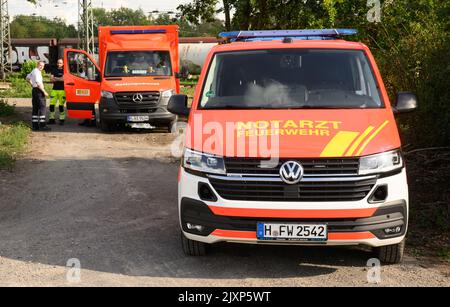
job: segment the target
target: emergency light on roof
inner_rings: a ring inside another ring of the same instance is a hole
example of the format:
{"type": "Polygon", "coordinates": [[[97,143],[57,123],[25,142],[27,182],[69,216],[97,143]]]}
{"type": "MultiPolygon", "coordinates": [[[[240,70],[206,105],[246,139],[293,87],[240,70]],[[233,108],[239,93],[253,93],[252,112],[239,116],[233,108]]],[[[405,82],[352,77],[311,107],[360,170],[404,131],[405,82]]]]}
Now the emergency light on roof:
{"type": "Polygon", "coordinates": [[[245,31],[223,32],[218,36],[232,42],[241,41],[246,41],[269,40],[280,39],[284,38],[303,39],[309,40],[313,39],[317,40],[336,39],[342,36],[355,35],[359,32],[355,29],[312,29],[310,30],[273,30],[251,31],[245,31]]]}
{"type": "Polygon", "coordinates": [[[148,29],[146,30],[111,30],[111,33],[112,35],[117,34],[161,34],[166,33],[166,30],[164,29],[148,29]]]}

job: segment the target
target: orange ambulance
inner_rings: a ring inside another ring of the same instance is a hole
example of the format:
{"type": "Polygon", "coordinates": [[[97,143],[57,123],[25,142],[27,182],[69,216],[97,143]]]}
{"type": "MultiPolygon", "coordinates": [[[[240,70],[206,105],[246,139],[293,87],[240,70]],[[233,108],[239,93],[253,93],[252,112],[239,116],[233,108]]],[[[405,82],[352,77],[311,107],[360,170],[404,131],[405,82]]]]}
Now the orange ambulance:
{"type": "Polygon", "coordinates": [[[188,108],[186,95],[173,95],[167,108],[176,115],[189,115],[185,147],[179,174],[179,212],[182,246],[187,255],[205,255],[208,245],[219,242],[263,244],[328,245],[364,245],[372,247],[382,262],[395,263],[401,261],[408,224],[408,185],[395,114],[412,111],[417,105],[416,97],[410,93],[399,93],[394,105],[390,102],[381,76],[371,52],[363,43],[344,41],[342,36],[356,34],[356,29],[333,29],[329,30],[251,31],[221,33],[225,43],[214,47],[209,53],[200,78],[192,107],[188,108]]]}
{"type": "Polygon", "coordinates": [[[180,73],[178,46],[178,25],[170,26],[153,26],[99,27],[99,64],[83,50],[66,49],[64,54],[65,66],[64,78],[68,113],[69,117],[83,119],[95,119],[102,130],[110,131],[120,124],[138,128],[151,129],[157,127],[165,127],[172,130],[177,117],[166,110],[170,96],[179,92],[179,83],[180,73]]]}

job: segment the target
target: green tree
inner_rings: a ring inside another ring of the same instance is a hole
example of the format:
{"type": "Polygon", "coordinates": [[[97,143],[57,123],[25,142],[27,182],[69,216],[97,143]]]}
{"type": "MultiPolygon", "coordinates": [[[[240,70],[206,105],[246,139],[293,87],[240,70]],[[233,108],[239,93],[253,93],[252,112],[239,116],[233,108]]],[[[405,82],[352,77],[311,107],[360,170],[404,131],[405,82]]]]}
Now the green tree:
{"type": "MultiPolygon", "coordinates": [[[[254,29],[291,29],[314,28],[357,28],[360,34],[352,39],[363,42],[371,49],[376,59],[392,102],[399,91],[413,91],[417,94],[420,104],[419,110],[413,114],[398,118],[403,132],[404,142],[419,146],[450,145],[450,106],[449,102],[450,92],[450,14],[450,1],[432,0],[381,0],[381,22],[369,22],[368,14],[372,8],[367,0],[234,0],[229,2],[234,13],[231,23],[231,29],[239,30],[254,29]]],[[[189,21],[198,24],[205,20],[212,20],[217,12],[213,9],[219,4],[219,0],[195,0],[190,3],[179,7],[189,21]]]]}
{"type": "Polygon", "coordinates": [[[108,14],[111,19],[113,25],[146,25],[150,23],[146,15],[142,9],[135,10],[128,8],[123,7],[111,10],[108,14]]]}
{"type": "Polygon", "coordinates": [[[224,12],[225,18],[225,27],[227,30],[231,30],[231,11],[235,4],[236,0],[224,0],[220,1],[223,7],[216,9],[219,3],[219,0],[195,0],[190,3],[178,6],[177,8],[188,21],[197,25],[204,23],[210,23],[216,21],[215,14],[224,12]]]}
{"type": "Polygon", "coordinates": [[[122,7],[118,9],[113,9],[108,11],[103,8],[93,8],[93,12],[95,28],[95,33],[97,33],[98,26],[116,26],[139,25],[147,25],[151,23],[148,17],[147,17],[142,9],[135,10],[128,8],[122,7]]]}
{"type": "Polygon", "coordinates": [[[67,25],[63,19],[57,18],[52,20],[45,17],[34,16],[16,15],[10,25],[11,31],[11,36],[14,38],[46,38],[53,37],[51,38],[77,37],[77,31],[73,25],[67,25]]]}

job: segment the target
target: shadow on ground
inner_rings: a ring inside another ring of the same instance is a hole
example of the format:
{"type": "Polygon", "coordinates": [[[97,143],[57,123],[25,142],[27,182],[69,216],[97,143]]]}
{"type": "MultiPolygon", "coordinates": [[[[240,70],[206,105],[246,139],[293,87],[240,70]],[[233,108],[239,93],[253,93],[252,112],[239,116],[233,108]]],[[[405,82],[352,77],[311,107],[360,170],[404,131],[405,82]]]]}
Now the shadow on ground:
{"type": "Polygon", "coordinates": [[[332,248],[269,246],[255,246],[224,244],[214,246],[210,255],[202,258],[185,257],[180,247],[177,208],[177,164],[160,162],[153,159],[125,159],[33,161],[24,160],[19,162],[15,173],[0,173],[0,234],[0,256],[23,261],[61,266],[65,266],[68,259],[79,258],[84,269],[136,276],[183,278],[237,279],[242,278],[283,278],[332,274],[339,267],[365,267],[367,259],[371,258],[371,253],[355,248],[332,248]]]}

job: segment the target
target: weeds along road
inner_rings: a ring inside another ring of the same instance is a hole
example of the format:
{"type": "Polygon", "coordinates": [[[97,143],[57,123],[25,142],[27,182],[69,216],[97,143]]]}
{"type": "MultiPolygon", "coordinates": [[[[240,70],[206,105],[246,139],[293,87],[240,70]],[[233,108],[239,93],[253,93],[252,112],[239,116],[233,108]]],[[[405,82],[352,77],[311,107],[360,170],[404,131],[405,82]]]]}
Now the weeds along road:
{"type": "MultiPolygon", "coordinates": [[[[368,285],[366,262],[372,254],[357,248],[329,248],[222,245],[214,247],[211,254],[204,258],[192,258],[184,256],[180,247],[177,208],[177,162],[170,157],[170,145],[173,137],[163,133],[137,133],[123,132],[112,134],[103,134],[96,129],[77,126],[76,121],[69,120],[65,127],[55,126],[51,133],[32,133],[26,155],[17,163],[15,172],[0,172],[0,285],[40,286],[55,285],[87,285],[202,286],[337,286],[368,285]],[[80,283],[67,282],[67,261],[72,258],[78,258],[82,266],[80,283]]],[[[419,259],[408,255],[402,265],[381,267],[381,285],[450,286],[448,266],[423,258],[419,259]]],[[[19,112],[30,114],[29,100],[18,100],[19,112]]]]}

